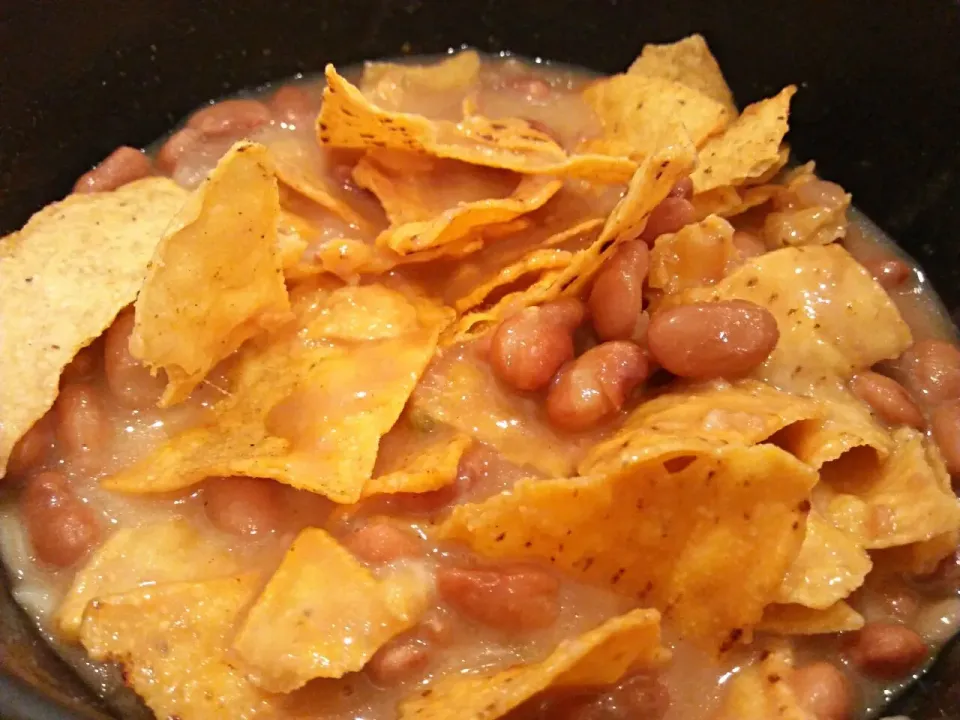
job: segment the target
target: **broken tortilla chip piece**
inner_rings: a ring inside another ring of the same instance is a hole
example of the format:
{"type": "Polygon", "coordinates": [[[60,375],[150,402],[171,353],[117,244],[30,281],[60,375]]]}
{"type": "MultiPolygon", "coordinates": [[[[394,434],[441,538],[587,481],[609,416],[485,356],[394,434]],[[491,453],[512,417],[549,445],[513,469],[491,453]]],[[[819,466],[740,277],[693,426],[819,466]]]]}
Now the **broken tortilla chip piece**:
{"type": "Polygon", "coordinates": [[[275,717],[277,709],[274,699],[253,685],[224,655],[240,614],[255,594],[260,582],[259,576],[254,573],[202,582],[189,582],[148,587],[102,598],[91,604],[84,617],[80,639],[93,660],[114,660],[123,666],[125,680],[140,696],[157,717],[202,720],[215,717],[248,718],[275,717]]]}
{"type": "Polygon", "coordinates": [[[761,618],[763,608],[772,601],[787,569],[795,561],[803,540],[809,493],[817,479],[816,472],[778,448],[767,445],[709,448],[678,438],[668,452],[625,467],[619,472],[566,479],[525,480],[515,484],[510,494],[497,495],[481,503],[456,506],[438,531],[442,539],[461,541],[483,556],[550,560],[552,566],[582,581],[628,595],[638,602],[662,609],[682,636],[721,651],[728,649],[761,618]]]}
{"type": "Polygon", "coordinates": [[[236,559],[222,546],[203,536],[185,521],[179,521],[118,530],[100,547],[96,550],[76,575],[57,612],[57,626],[65,639],[75,640],[80,629],[84,611],[90,602],[99,597],[130,592],[142,586],[202,580],[234,573],[241,569],[236,559]]]}
{"type": "Polygon", "coordinates": [[[650,255],[648,283],[650,287],[672,294],[691,288],[712,285],[724,278],[740,260],[740,254],[733,242],[734,228],[725,220],[716,216],[710,216],[699,222],[690,224],[675,233],[662,235],[656,240],[650,255]]]}
{"type": "Polygon", "coordinates": [[[789,683],[790,676],[794,672],[790,655],[784,651],[767,652],[761,661],[739,672],[728,684],[728,690],[719,710],[711,716],[711,720],[804,720],[816,720],[816,718],[801,707],[789,683]]]}
{"type": "Polygon", "coordinates": [[[135,324],[130,340],[130,352],[154,370],[164,369],[169,380],[159,404],[162,408],[183,401],[215,365],[259,332],[275,329],[289,318],[289,302],[278,251],[277,230],[280,213],[278,190],[265,146],[240,141],[227,152],[175,221],[175,228],[160,241],[135,306],[135,324]]]}
{"type": "Polygon", "coordinates": [[[3,299],[3,329],[0,340],[0,477],[4,472],[12,447],[51,406],[57,396],[61,371],[79,351],[109,327],[118,313],[136,299],[157,245],[189,194],[167,178],[148,178],[125,185],[114,192],[72,195],[37,212],[21,230],[0,240],[0,295],[3,299]]]}
{"type": "Polygon", "coordinates": [[[697,33],[676,42],[667,44],[648,44],[644,46],[639,57],[630,66],[628,73],[662,78],[679,82],[702,93],[718,102],[735,114],[736,110],[732,92],[726,82],[719,66],[703,37],[697,33]]]}
{"type": "Polygon", "coordinates": [[[457,674],[446,677],[431,685],[428,692],[418,692],[400,704],[399,720],[496,720],[546,688],[569,686],[600,686],[615,683],[629,670],[652,670],[661,666],[669,657],[669,651],[662,647],[660,639],[660,614],[653,610],[638,609],[612,619],[581,636],[565,640],[542,662],[514,667],[494,674],[467,675],[457,674]]]}
{"type": "Polygon", "coordinates": [[[326,532],[318,528],[308,528],[300,533],[239,629],[233,647],[258,686],[274,692],[290,692],[314,678],[340,678],[346,673],[360,670],[378,649],[391,638],[415,624],[425,608],[428,592],[426,580],[408,567],[378,580],[326,532]]]}
{"type": "Polygon", "coordinates": [[[806,635],[829,634],[854,631],[862,628],[865,622],[863,617],[844,601],[839,601],[823,609],[815,609],[801,605],[775,604],[767,607],[761,621],[757,627],[758,631],[787,635],[806,635]]]}
{"type": "Polygon", "coordinates": [[[419,115],[387,111],[374,105],[354,86],[337,73],[331,64],[325,70],[327,85],[317,128],[320,145],[346,148],[407,150],[437,157],[459,160],[470,164],[504,169],[522,173],[575,177],[599,183],[614,184],[625,182],[635,173],[636,163],[628,158],[596,154],[568,155],[551,137],[533,128],[526,120],[512,119],[493,120],[473,114],[457,123],[445,120],[432,120],[419,115]]]}
{"type": "MultiPolygon", "coordinates": [[[[421,436],[404,451],[390,447],[390,459],[381,463],[379,458],[372,478],[364,485],[363,497],[381,494],[402,493],[420,493],[438,490],[456,481],[460,458],[473,440],[467,435],[436,431],[429,433],[415,433],[421,436]]],[[[380,448],[381,456],[390,444],[397,427],[382,438],[380,448]]]]}
{"type": "Polygon", "coordinates": [[[355,503],[373,470],[380,438],[395,423],[433,353],[440,331],[450,321],[452,312],[425,300],[412,299],[377,285],[305,293],[293,308],[296,318],[291,325],[244,348],[231,371],[232,394],[214,407],[215,420],[175,435],[142,460],[101,481],[104,489],[132,493],[166,492],[194,485],[209,476],[244,476],[270,478],[298,488],[320,493],[339,503],[355,503]],[[386,317],[407,318],[403,323],[387,323],[386,317]],[[384,310],[385,303],[398,306],[392,311],[384,310]]]}
{"type": "MultiPolygon", "coordinates": [[[[430,65],[384,62],[365,62],[359,88],[364,96],[385,109],[409,112],[421,112],[425,115],[435,116],[437,103],[442,97],[441,109],[452,103],[449,95],[457,93],[462,97],[477,84],[480,76],[481,58],[475,50],[470,49],[454,54],[430,65]]],[[[459,107],[459,103],[453,103],[454,107],[459,107]]]]}
{"type": "Polygon", "coordinates": [[[789,127],[788,118],[790,101],[796,90],[796,86],[787,86],[776,96],[750,105],[722,134],[713,137],[700,149],[698,166],[691,176],[696,194],[724,186],[734,186],[752,181],[757,182],[773,168],[780,169],[781,145],[789,127]]]}
{"type": "Polygon", "coordinates": [[[774,185],[764,184],[755,186],[732,188],[734,187],[720,187],[698,194],[691,198],[694,209],[695,216],[699,219],[712,215],[728,218],[736,216],[765,203],[777,194],[778,188],[774,185]]]}

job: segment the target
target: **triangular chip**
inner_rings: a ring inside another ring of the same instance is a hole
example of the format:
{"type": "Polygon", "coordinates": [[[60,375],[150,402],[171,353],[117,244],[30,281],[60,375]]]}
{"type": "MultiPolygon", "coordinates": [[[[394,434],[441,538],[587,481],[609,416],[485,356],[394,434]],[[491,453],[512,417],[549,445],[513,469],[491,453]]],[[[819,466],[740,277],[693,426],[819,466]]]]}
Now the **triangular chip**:
{"type": "Polygon", "coordinates": [[[481,58],[475,50],[470,49],[460,52],[428,65],[386,62],[365,62],[359,90],[368,98],[382,108],[397,111],[420,113],[429,117],[443,117],[449,108],[459,111],[462,97],[477,84],[480,76],[481,58]]]}
{"type": "Polygon", "coordinates": [[[711,720],[817,720],[812,714],[802,709],[788,681],[794,670],[788,653],[779,651],[768,652],[761,661],[741,671],[728,683],[729,687],[719,711],[711,716],[711,720]]]}
{"type": "Polygon", "coordinates": [[[441,429],[425,432],[403,428],[397,425],[381,439],[379,454],[373,477],[364,485],[363,497],[381,494],[404,493],[420,493],[438,490],[456,481],[460,458],[472,441],[468,435],[447,432],[441,429]]]}
{"type": "Polygon", "coordinates": [[[0,296],[2,300],[3,330],[0,334],[0,477],[4,473],[11,448],[51,406],[57,395],[61,371],[79,351],[109,327],[118,313],[135,300],[157,245],[189,194],[167,178],[146,178],[109,193],[75,194],[40,211],[19,231],[0,240],[0,296]]]}
{"type": "Polygon", "coordinates": [[[679,82],[704,94],[723,105],[735,114],[736,110],[732,93],[725,80],[718,63],[710,51],[705,39],[700,34],[694,34],[674,43],[666,44],[648,44],[643,47],[641,54],[629,68],[628,73],[662,78],[679,82]]]}
{"type": "Polygon", "coordinates": [[[81,630],[81,641],[93,660],[114,660],[123,666],[125,680],[143,699],[157,717],[187,720],[208,720],[212,718],[257,718],[276,717],[276,700],[253,685],[225,655],[234,627],[244,608],[255,595],[260,579],[256,573],[196,583],[182,583],[143,588],[99,599],[87,610],[81,630]]]}
{"type": "Polygon", "coordinates": [[[265,146],[240,141],[229,150],[177,218],[175,227],[159,244],[135,306],[135,324],[130,341],[130,352],[154,370],[164,369],[169,380],[159,405],[168,406],[184,400],[218,362],[260,331],[273,329],[288,319],[289,303],[277,245],[277,228],[280,215],[279,195],[265,146]]]}
{"type": "Polygon", "coordinates": [[[336,678],[361,669],[380,646],[415,623],[425,608],[427,597],[426,581],[415,573],[400,571],[379,581],[346,550],[320,528],[308,528],[299,535],[238,631],[233,647],[258,685],[274,692],[289,692],[318,677],[336,678]]]}
{"type": "Polygon", "coordinates": [[[703,218],[712,215],[728,218],[741,214],[768,201],[778,193],[778,186],[765,184],[746,187],[720,187],[698,194],[691,199],[696,217],[703,218]]]}
{"type": "Polygon", "coordinates": [[[801,605],[778,604],[768,606],[764,612],[763,618],[757,627],[758,631],[787,635],[807,635],[830,634],[854,631],[863,627],[865,619],[845,601],[839,601],[823,609],[815,609],[801,605]]]}
{"type": "Polygon", "coordinates": [[[663,610],[680,634],[714,649],[728,650],[761,616],[764,607],[772,601],[788,567],[796,560],[803,538],[809,495],[817,473],[779,449],[768,445],[703,449],[695,442],[686,447],[679,437],[670,451],[626,467],[617,473],[565,479],[519,481],[511,491],[477,504],[456,506],[439,531],[442,538],[462,541],[479,554],[494,557],[549,559],[552,566],[582,581],[607,588],[663,610]],[[676,458],[687,461],[677,467],[676,458]]]}
{"type": "Polygon", "coordinates": [[[784,178],[784,184],[776,188],[776,205],[782,208],[769,213],[764,219],[763,235],[768,247],[774,248],[786,246],[823,245],[845,238],[847,229],[847,213],[853,197],[848,193],[830,203],[822,202],[809,207],[797,206],[796,190],[804,184],[817,181],[812,166],[802,166],[784,178]]]}
{"type": "Polygon", "coordinates": [[[660,644],[660,615],[654,610],[638,609],[615,618],[580,636],[561,642],[547,658],[538,663],[511,668],[494,674],[448,676],[400,703],[399,720],[496,720],[538,693],[550,687],[607,685],[616,682],[628,669],[641,670],[659,668],[669,657],[669,652],[660,644]]]}
{"type": "Polygon", "coordinates": [[[732,240],[734,229],[727,221],[714,215],[699,222],[690,224],[675,233],[662,235],[656,240],[650,255],[648,283],[650,287],[672,294],[691,288],[712,285],[721,280],[739,262],[740,254],[732,240]]]}

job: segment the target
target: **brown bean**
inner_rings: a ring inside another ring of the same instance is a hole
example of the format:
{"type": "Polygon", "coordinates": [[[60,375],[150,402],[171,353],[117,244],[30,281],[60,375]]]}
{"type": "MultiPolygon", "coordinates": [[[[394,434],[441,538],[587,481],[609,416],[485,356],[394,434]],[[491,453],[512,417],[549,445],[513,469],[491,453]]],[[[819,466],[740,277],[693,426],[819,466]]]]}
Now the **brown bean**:
{"type": "Polygon", "coordinates": [[[293,85],[287,85],[278,89],[270,99],[269,106],[274,118],[284,124],[296,127],[305,127],[312,123],[318,113],[319,108],[311,99],[310,95],[304,88],[293,85]]]}
{"type": "Polygon", "coordinates": [[[633,338],[643,305],[643,286],[649,267],[649,250],[645,243],[637,241],[623,243],[605,264],[597,276],[589,297],[588,304],[592,323],[599,337],[604,340],[627,340],[633,338]]]}
{"type": "Polygon", "coordinates": [[[460,613],[478,622],[507,631],[519,632],[544,628],[553,624],[559,615],[559,582],[545,571],[532,567],[517,565],[471,569],[454,567],[441,567],[436,574],[437,591],[442,599],[460,613]]]}
{"type": "Polygon", "coordinates": [[[872,408],[880,418],[891,424],[900,425],[907,425],[921,430],[924,425],[923,415],[905,388],[893,379],[872,371],[865,371],[855,376],[849,383],[853,393],[872,408]]]}
{"type": "Polygon", "coordinates": [[[165,174],[172,175],[183,156],[196,150],[204,143],[201,134],[198,130],[189,127],[185,127],[173,133],[162,146],[155,158],[156,166],[165,174]]]}
{"type": "Polygon", "coordinates": [[[662,680],[654,674],[639,673],[624,678],[611,687],[574,687],[549,689],[504,717],[504,720],[663,720],[670,708],[670,695],[662,680]]]}
{"type": "Polygon", "coordinates": [[[578,302],[561,301],[543,306],[526,308],[502,322],[492,336],[489,355],[490,365],[501,380],[515,389],[529,391],[545,387],[562,364],[573,357],[573,332],[583,315],[583,306],[578,302]]]}
{"type": "Polygon", "coordinates": [[[387,521],[376,519],[345,535],[342,539],[343,546],[362,560],[373,563],[388,563],[402,557],[414,556],[421,552],[421,543],[410,531],[406,531],[387,521]]]}
{"type": "Polygon", "coordinates": [[[694,194],[693,180],[688,176],[687,177],[681,178],[674,186],[668,194],[668,197],[688,199],[694,194]]]}
{"type": "Polygon", "coordinates": [[[58,472],[44,472],[29,478],[20,497],[19,506],[29,539],[37,559],[41,562],[56,567],[67,567],[74,564],[100,541],[100,527],[93,512],[73,494],[65,477],[58,472]]]}
{"type": "Polygon", "coordinates": [[[129,183],[151,175],[153,171],[151,161],[140,150],[126,146],[121,146],[115,150],[95,167],[80,177],[76,182],[73,189],[74,193],[90,193],[111,191],[129,183]]]}
{"type": "Polygon", "coordinates": [[[155,404],[161,396],[165,383],[164,375],[153,376],[148,368],[130,354],[129,341],[135,322],[133,310],[126,310],[119,315],[106,333],[104,347],[104,369],[108,387],[115,398],[128,407],[139,408],[155,404]]]}
{"type": "Polygon", "coordinates": [[[854,707],[852,686],[841,670],[829,662],[817,662],[797,669],[791,675],[788,682],[797,700],[798,704],[818,720],[851,720],[854,707]]]}
{"type": "Polygon", "coordinates": [[[733,244],[739,253],[742,259],[745,260],[765,254],[767,250],[762,240],[755,235],[744,231],[735,231],[732,238],[733,244]]]}
{"type": "Polygon", "coordinates": [[[425,670],[430,660],[430,650],[427,643],[415,636],[405,636],[393,639],[377,651],[369,661],[364,669],[369,678],[378,686],[387,687],[398,684],[425,670]]]}
{"type": "Polygon", "coordinates": [[[549,421],[555,426],[567,431],[582,431],[594,427],[620,409],[631,392],[647,378],[649,369],[646,353],[635,343],[624,341],[610,341],[590,349],[561,371],[547,395],[546,410],[549,421]]]}
{"type": "Polygon", "coordinates": [[[732,300],[712,303],[697,303],[676,306],[657,313],[651,319],[647,337],[649,350],[654,359],[669,372],[682,377],[701,379],[717,377],[735,377],[745,374],[764,361],[774,348],[779,338],[779,332],[775,318],[767,309],[754,303],[741,300],[732,300]]]}
{"type": "Polygon", "coordinates": [[[83,463],[94,462],[102,453],[109,434],[109,427],[106,413],[100,398],[92,387],[86,384],[79,383],[65,386],[61,391],[54,405],[54,410],[56,417],[56,434],[59,445],[67,457],[83,463]]]}
{"type": "Polygon", "coordinates": [[[103,353],[103,349],[99,339],[92,344],[80,350],[70,363],[66,366],[61,374],[61,385],[74,383],[90,379],[98,367],[103,353]]]}
{"type": "Polygon", "coordinates": [[[915,671],[928,656],[928,648],[920,636],[908,627],[890,622],[878,621],[865,624],[854,636],[847,650],[851,661],[861,672],[870,677],[879,680],[891,681],[901,679],[915,671]]]}
{"type": "Polygon", "coordinates": [[[932,412],[930,421],[932,436],[940,451],[949,472],[953,475],[960,475],[960,401],[950,401],[937,406],[932,412]]]}
{"type": "Polygon", "coordinates": [[[947,341],[927,339],[917,342],[903,354],[900,364],[906,376],[905,383],[910,390],[924,402],[932,406],[949,400],[960,399],[960,350],[947,341]]]}
{"type": "Polygon", "coordinates": [[[241,136],[271,121],[271,114],[269,108],[261,102],[248,99],[234,99],[221,101],[208,106],[194,113],[187,122],[187,127],[197,130],[205,138],[229,136],[241,136]]]}
{"type": "Polygon", "coordinates": [[[895,258],[878,258],[863,261],[862,264],[877,282],[885,289],[889,290],[897,288],[907,281],[912,275],[912,269],[906,262],[895,258]]]}
{"type": "Polygon", "coordinates": [[[286,515],[283,500],[283,488],[273,480],[239,476],[229,477],[208,477],[202,485],[202,500],[206,516],[215,527],[223,532],[240,536],[262,536],[277,530],[282,526],[286,515]]]}
{"type": "Polygon", "coordinates": [[[52,413],[48,412],[30,428],[12,449],[8,465],[8,475],[22,476],[27,474],[44,461],[45,457],[52,447],[54,440],[54,429],[55,421],[52,413]]]}
{"type": "Polygon", "coordinates": [[[646,225],[640,236],[641,239],[649,244],[661,235],[676,232],[685,226],[695,221],[696,217],[694,207],[689,200],[679,197],[667,197],[653,209],[649,217],[646,225]]]}

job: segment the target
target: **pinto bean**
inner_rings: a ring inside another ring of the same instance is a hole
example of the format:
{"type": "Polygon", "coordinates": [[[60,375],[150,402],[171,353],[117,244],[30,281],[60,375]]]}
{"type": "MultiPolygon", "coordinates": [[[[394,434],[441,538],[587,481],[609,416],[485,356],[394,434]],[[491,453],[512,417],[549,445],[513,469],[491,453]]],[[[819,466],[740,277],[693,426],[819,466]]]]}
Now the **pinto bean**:
{"type": "Polygon", "coordinates": [[[501,323],[492,336],[489,357],[492,368],[500,379],[515,389],[529,391],[545,387],[562,364],[573,357],[573,331],[583,318],[583,305],[576,300],[564,300],[538,307],[526,308],[501,323]]]}
{"type": "Polygon", "coordinates": [[[91,386],[80,383],[65,386],[61,391],[54,405],[57,439],[66,456],[81,462],[89,462],[99,457],[108,438],[109,428],[105,410],[99,397],[91,386]]]}
{"type": "Polygon", "coordinates": [[[61,374],[61,384],[68,384],[88,380],[97,368],[103,351],[100,343],[96,340],[94,343],[80,350],[70,363],[66,366],[61,374]]]}
{"type": "Polygon", "coordinates": [[[406,531],[387,521],[376,519],[348,534],[341,539],[344,546],[361,560],[374,563],[387,563],[402,557],[417,555],[421,548],[419,540],[410,532],[406,531]]]}
{"type": "Polygon", "coordinates": [[[285,518],[283,499],[283,488],[273,480],[240,476],[228,477],[208,477],[202,485],[202,497],[205,514],[214,526],[223,532],[240,536],[262,536],[280,528],[285,518]]]}
{"type": "Polygon", "coordinates": [[[599,337],[604,340],[627,340],[633,338],[643,305],[643,284],[649,268],[649,251],[646,243],[634,241],[622,244],[604,266],[595,281],[589,297],[588,304],[592,323],[599,337]]]}
{"type": "Polygon", "coordinates": [[[318,112],[318,108],[306,90],[295,85],[287,85],[278,89],[271,98],[269,102],[269,107],[274,118],[287,125],[298,127],[305,126],[312,122],[318,112]]]}
{"type": "Polygon", "coordinates": [[[126,146],[121,146],[115,150],[95,167],[80,177],[76,182],[73,189],[74,193],[90,193],[111,191],[129,183],[151,175],[153,171],[151,161],[140,150],[126,146]]]}
{"type": "Polygon", "coordinates": [[[935,408],[931,416],[931,427],[932,435],[943,457],[949,472],[953,475],[960,475],[960,401],[950,401],[942,404],[935,408]]]}
{"type": "Polygon", "coordinates": [[[712,303],[698,303],[681,305],[658,312],[651,319],[647,337],[649,349],[654,359],[669,372],[682,377],[704,379],[715,377],[733,377],[745,374],[764,361],[774,348],[779,338],[779,333],[775,318],[766,308],[744,300],[731,300],[712,303]]]}
{"type": "Polygon", "coordinates": [[[828,662],[817,662],[797,669],[791,676],[788,682],[799,704],[817,720],[850,720],[853,714],[853,693],[850,683],[840,669],[828,662]]]}
{"type": "Polygon", "coordinates": [[[762,240],[752,233],[741,231],[735,231],[732,238],[733,244],[740,254],[741,258],[745,260],[764,254],[767,250],[762,240]]]}
{"type": "Polygon", "coordinates": [[[872,408],[883,420],[891,424],[900,424],[922,429],[924,424],[923,415],[905,388],[893,379],[872,371],[865,371],[855,376],[849,384],[853,393],[872,408]]]}
{"type": "Polygon", "coordinates": [[[189,127],[185,127],[172,134],[162,146],[157,155],[155,161],[158,168],[167,175],[172,175],[182,157],[200,147],[203,142],[202,134],[196,129],[189,127]]]}
{"type": "Polygon", "coordinates": [[[131,355],[129,348],[129,340],[134,326],[135,318],[132,309],[121,313],[106,332],[104,347],[104,369],[107,383],[112,395],[124,405],[135,408],[144,407],[155,404],[161,396],[165,383],[164,376],[153,376],[147,367],[131,355]]]}
{"type": "Polygon", "coordinates": [[[233,99],[218,102],[203,108],[192,115],[187,122],[187,127],[198,131],[202,137],[241,136],[271,121],[271,114],[269,108],[261,102],[248,99],[233,99]]]}
{"type": "Polygon", "coordinates": [[[631,392],[646,379],[649,373],[649,366],[645,352],[636,344],[625,341],[610,341],[594,347],[583,354],[561,372],[551,387],[546,400],[546,410],[549,421],[558,428],[569,431],[582,431],[592,428],[620,409],[631,392]]]}
{"type": "Polygon", "coordinates": [[[40,562],[56,567],[68,567],[80,560],[100,540],[100,527],[93,512],[73,494],[65,477],[58,472],[45,472],[33,476],[28,479],[19,500],[20,511],[35,555],[40,562]]]}
{"type": "Polygon", "coordinates": [[[395,685],[425,670],[430,660],[429,644],[414,636],[397,637],[379,649],[370,660],[364,669],[369,678],[378,686],[387,687],[395,685]]]}
{"type": "Polygon", "coordinates": [[[54,440],[54,419],[52,414],[48,412],[30,428],[12,449],[8,466],[8,474],[18,476],[25,475],[44,460],[44,456],[50,449],[54,440]]]}
{"type": "Polygon", "coordinates": [[[849,657],[862,673],[874,679],[890,681],[901,679],[916,670],[928,656],[928,648],[920,636],[910,628],[891,622],[879,621],[865,624],[857,633],[848,649],[849,657]]]}
{"type": "Polygon", "coordinates": [[[476,621],[505,631],[518,632],[548,627],[556,621],[560,610],[558,598],[559,582],[552,576],[537,568],[519,565],[503,565],[495,567],[473,568],[444,567],[438,570],[436,576],[437,589],[441,598],[458,612],[476,621]]]}
{"type": "Polygon", "coordinates": [[[878,258],[863,261],[862,264],[877,282],[885,289],[889,290],[897,288],[906,282],[912,275],[912,270],[906,262],[896,258],[878,258]]]}
{"type": "Polygon", "coordinates": [[[651,245],[660,235],[676,232],[685,226],[695,221],[696,217],[694,207],[690,201],[681,197],[667,197],[656,206],[650,215],[640,237],[644,241],[651,245]]]}
{"type": "Polygon", "coordinates": [[[663,720],[670,708],[670,695],[665,685],[656,674],[639,673],[622,678],[616,685],[605,687],[572,687],[548,689],[505,716],[503,720],[663,720]]]}
{"type": "Polygon", "coordinates": [[[917,342],[902,355],[901,366],[906,375],[906,385],[925,402],[932,406],[948,400],[960,399],[960,349],[945,341],[928,339],[917,342]]]}
{"type": "Polygon", "coordinates": [[[687,177],[681,178],[673,187],[668,195],[670,197],[688,199],[694,194],[693,180],[688,176],[687,177]]]}

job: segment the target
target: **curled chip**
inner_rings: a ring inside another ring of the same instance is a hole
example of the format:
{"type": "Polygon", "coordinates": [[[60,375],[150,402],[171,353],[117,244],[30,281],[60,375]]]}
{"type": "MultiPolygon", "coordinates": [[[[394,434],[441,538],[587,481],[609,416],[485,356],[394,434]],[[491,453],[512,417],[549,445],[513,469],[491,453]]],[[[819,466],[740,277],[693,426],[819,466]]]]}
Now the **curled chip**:
{"type": "Polygon", "coordinates": [[[842,600],[823,609],[815,609],[801,605],[770,605],[766,609],[756,630],[784,635],[810,635],[839,633],[859,630],[864,624],[864,618],[848,604],[842,600]]]}
{"type": "Polygon", "coordinates": [[[704,218],[710,215],[716,215],[726,218],[733,217],[753,208],[764,204],[776,195],[779,189],[776,185],[766,184],[746,187],[720,187],[698,194],[692,198],[696,218],[704,218]]]}
{"type": "MultiPolygon", "coordinates": [[[[763,234],[769,246],[774,248],[792,245],[825,245],[845,237],[847,229],[847,211],[851,205],[852,196],[846,192],[839,199],[831,198],[830,201],[813,207],[797,207],[770,212],[764,220],[763,234]]],[[[793,196],[801,186],[817,179],[810,164],[790,173],[785,180],[784,186],[776,188],[778,195],[786,201],[780,204],[789,205],[793,196]]]]}
{"type": "Polygon", "coordinates": [[[778,448],[768,445],[710,448],[677,437],[659,457],[651,451],[645,459],[608,474],[562,479],[519,481],[510,492],[476,504],[456,506],[439,531],[441,538],[462,541],[482,556],[549,559],[552,566],[581,581],[607,588],[664,611],[681,635],[722,651],[730,648],[760,619],[764,607],[772,601],[786,571],[795,560],[802,544],[810,491],[817,479],[816,472],[778,448]]]}
{"type": "Polygon", "coordinates": [[[0,334],[0,473],[4,473],[11,448],[50,407],[57,394],[61,371],[79,351],[109,327],[118,313],[135,300],[157,245],[189,194],[166,178],[146,178],[109,193],[72,195],[36,213],[21,230],[0,240],[0,295],[3,299],[3,330],[0,334]]]}
{"type": "Polygon", "coordinates": [[[776,596],[777,603],[800,605],[808,608],[824,610],[846,597],[862,585],[872,566],[870,557],[856,538],[836,528],[815,510],[808,515],[806,534],[798,556],[787,572],[776,596]]]}
{"type": "Polygon", "coordinates": [[[872,553],[876,563],[880,567],[917,576],[929,575],[936,571],[942,560],[954,554],[960,544],[960,530],[955,530],[935,536],[931,539],[915,543],[878,550],[872,553]]]}
{"type": "Polygon", "coordinates": [[[125,680],[140,696],[157,717],[187,720],[206,720],[210,718],[254,718],[274,716],[278,709],[275,700],[252,684],[226,656],[230,638],[242,611],[255,594],[260,582],[258,575],[254,573],[202,582],[189,582],[147,587],[99,599],[86,611],[79,639],[94,660],[114,660],[123,666],[125,680]]]}
{"type": "Polygon", "coordinates": [[[650,255],[649,283],[650,287],[663,290],[668,295],[691,288],[712,285],[725,277],[730,269],[739,261],[740,255],[732,240],[734,229],[726,220],[715,216],[710,216],[700,222],[687,225],[676,233],[661,235],[656,241],[650,255]]]}
{"type": "Polygon", "coordinates": [[[700,150],[698,166],[691,176],[695,194],[726,186],[734,186],[752,182],[761,182],[766,174],[781,168],[781,145],[788,130],[788,118],[790,101],[797,88],[791,85],[785,88],[776,96],[750,105],[723,133],[710,139],[700,150]]]}
{"type": "Polygon", "coordinates": [[[700,147],[712,136],[722,132],[727,126],[734,115],[727,107],[681,82],[637,74],[622,74],[599,80],[589,85],[583,94],[585,102],[591,107],[603,126],[603,136],[599,139],[588,142],[586,148],[593,152],[627,156],[637,160],[650,156],[660,149],[662,140],[679,123],[695,146],[700,147]]]}
{"type": "Polygon", "coordinates": [[[424,610],[427,597],[426,581],[415,572],[401,570],[379,581],[346,550],[320,528],[308,528],[300,533],[238,631],[233,647],[260,687],[276,692],[289,692],[318,677],[337,678],[362,668],[377,649],[393,637],[414,624],[424,610]]]}
{"type": "Polygon", "coordinates": [[[188,487],[210,476],[246,476],[268,478],[324,495],[339,503],[357,502],[374,466],[380,437],[394,424],[434,351],[440,331],[450,319],[450,312],[424,300],[413,300],[378,285],[329,291],[322,289],[302,294],[294,308],[295,323],[243,349],[232,369],[233,393],[214,408],[215,421],[178,433],[139,462],[102,481],[103,488],[130,493],[159,493],[188,487]],[[406,321],[388,323],[384,318],[392,316],[406,321]]]}
{"type": "Polygon", "coordinates": [[[792,661],[788,653],[784,651],[766,652],[766,657],[760,662],[739,672],[729,684],[729,688],[719,711],[711,716],[711,720],[803,720],[816,720],[813,715],[801,708],[789,684],[789,678],[793,672],[792,661]]]}
{"type": "Polygon", "coordinates": [[[400,704],[399,720],[493,720],[504,715],[538,693],[550,687],[604,685],[614,683],[630,669],[638,671],[659,668],[669,657],[669,651],[662,647],[660,639],[660,614],[653,610],[638,609],[612,619],[583,635],[562,641],[549,656],[539,663],[514,667],[495,674],[456,675],[442,679],[429,687],[429,691],[418,692],[400,704]]]}
{"type": "Polygon", "coordinates": [[[66,639],[75,639],[80,629],[84,611],[90,602],[102,596],[130,592],[142,586],[202,580],[237,572],[241,569],[236,559],[224,547],[202,536],[185,521],[175,521],[171,523],[150,525],[135,529],[122,529],[116,532],[98,549],[76,575],[57,613],[58,628],[66,639]]]}
{"type": "Polygon", "coordinates": [[[279,195],[265,146],[240,141],[229,150],[176,219],[175,228],[161,239],[135,306],[136,321],[130,341],[130,352],[155,370],[164,369],[169,380],[159,404],[164,407],[183,401],[218,362],[226,357],[259,332],[273,329],[289,319],[289,303],[278,251],[277,228],[280,216],[279,195]]]}
{"type": "Polygon", "coordinates": [[[704,38],[698,34],[693,34],[677,42],[668,44],[648,44],[643,47],[641,54],[629,68],[628,73],[662,78],[679,82],[702,93],[725,106],[735,115],[736,111],[732,93],[725,80],[718,64],[711,52],[704,38]]]}
{"type": "Polygon", "coordinates": [[[595,154],[569,155],[551,137],[532,128],[528,122],[518,119],[491,120],[474,114],[456,123],[445,120],[431,120],[419,115],[387,111],[373,104],[354,86],[340,76],[331,64],[325,70],[327,81],[322,109],[316,123],[320,144],[333,147],[368,149],[380,148],[418,152],[435,157],[459,160],[470,164],[511,170],[525,174],[537,174],[579,178],[599,183],[614,184],[626,182],[636,170],[636,163],[628,158],[595,154]]]}
{"type": "Polygon", "coordinates": [[[459,103],[451,102],[473,88],[479,80],[481,63],[480,55],[473,49],[457,53],[431,65],[416,65],[408,63],[376,62],[365,62],[360,85],[361,92],[374,103],[386,109],[417,113],[422,105],[431,111],[423,114],[435,115],[437,100],[441,98],[459,110],[459,103]]]}
{"type": "Polygon", "coordinates": [[[426,433],[413,430],[414,439],[396,427],[381,439],[380,455],[372,477],[363,487],[363,496],[394,493],[420,493],[438,490],[456,481],[460,458],[473,440],[465,434],[452,434],[438,430],[426,433]],[[385,452],[389,453],[387,461],[380,461],[385,452]]]}

